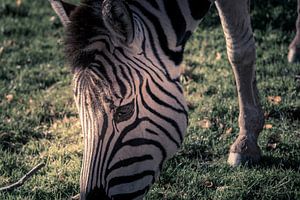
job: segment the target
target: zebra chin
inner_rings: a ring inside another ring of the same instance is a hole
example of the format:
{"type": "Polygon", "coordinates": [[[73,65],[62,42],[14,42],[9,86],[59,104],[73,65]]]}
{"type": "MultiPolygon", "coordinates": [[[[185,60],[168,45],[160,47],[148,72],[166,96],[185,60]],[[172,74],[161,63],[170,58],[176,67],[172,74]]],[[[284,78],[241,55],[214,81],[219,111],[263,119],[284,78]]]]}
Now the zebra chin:
{"type": "Polygon", "coordinates": [[[82,178],[83,183],[90,184],[92,185],[81,186],[84,190],[81,191],[81,199],[92,200],[100,199],[105,200],[143,199],[146,194],[151,186],[155,181],[159,174],[160,170],[159,168],[152,170],[148,169],[156,166],[155,162],[152,156],[149,155],[136,158],[134,162],[134,158],[126,159],[118,162],[105,172],[109,173],[101,177],[88,177],[88,181],[84,181],[84,174],[82,178]],[[116,170],[116,167],[126,163],[133,163],[131,167],[122,167],[116,170]],[[107,178],[99,184],[98,179],[107,178]],[[148,162],[148,166],[144,166],[147,164],[148,162]]]}
{"type": "MultiPolygon", "coordinates": [[[[131,194],[126,194],[120,195],[120,194],[113,197],[109,197],[105,192],[103,188],[100,188],[96,187],[87,194],[85,199],[88,200],[122,200],[139,199],[143,199],[143,195],[148,191],[149,187],[148,187],[143,190],[135,192],[137,193],[131,194]]],[[[81,200],[83,199],[85,198],[81,198],[81,200]]]]}
{"type": "Polygon", "coordinates": [[[92,147],[88,148],[84,156],[84,160],[81,177],[81,199],[99,199],[104,200],[109,199],[110,200],[142,199],[148,191],[159,175],[165,161],[177,151],[178,147],[173,144],[167,144],[171,147],[166,152],[164,145],[157,141],[145,138],[137,138],[135,139],[130,139],[126,142],[122,143],[115,143],[108,152],[101,157],[99,152],[104,151],[104,149],[92,147]],[[91,155],[89,152],[95,152],[95,148],[99,150],[97,156],[97,153],[91,155]],[[114,149],[118,149],[118,151],[114,151],[114,149]]]}
{"type": "Polygon", "coordinates": [[[139,199],[143,199],[144,194],[149,190],[149,187],[146,188],[142,190],[135,192],[136,193],[119,194],[112,197],[110,197],[106,194],[104,189],[101,187],[96,187],[86,194],[86,198],[82,197],[81,196],[81,200],[83,199],[90,200],[122,200],[139,199]]]}
{"type": "Polygon", "coordinates": [[[135,192],[131,193],[118,194],[110,197],[106,194],[104,189],[102,188],[97,187],[93,189],[85,195],[79,198],[82,200],[84,199],[87,200],[131,200],[133,199],[138,200],[142,200],[144,196],[148,191],[150,186],[147,186],[147,187],[135,192]],[[84,197],[85,196],[87,197],[84,197]]]}
{"type": "MultiPolygon", "coordinates": [[[[108,197],[105,192],[103,188],[100,188],[96,187],[87,194],[85,199],[86,199],[87,200],[94,200],[98,199],[101,200],[99,199],[104,200],[110,200],[112,199],[108,197]]],[[[84,199],[84,198],[81,197],[81,199],[84,199]]]]}

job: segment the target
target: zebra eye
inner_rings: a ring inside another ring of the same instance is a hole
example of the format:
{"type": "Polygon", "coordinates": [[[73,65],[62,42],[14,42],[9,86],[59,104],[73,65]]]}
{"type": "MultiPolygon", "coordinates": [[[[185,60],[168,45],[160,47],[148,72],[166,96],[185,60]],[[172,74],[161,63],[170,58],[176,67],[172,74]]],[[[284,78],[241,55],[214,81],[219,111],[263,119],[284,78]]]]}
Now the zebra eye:
{"type": "Polygon", "coordinates": [[[119,122],[125,121],[131,118],[134,113],[134,101],[131,102],[125,105],[123,105],[117,108],[113,116],[113,118],[116,123],[121,123],[119,122]]]}

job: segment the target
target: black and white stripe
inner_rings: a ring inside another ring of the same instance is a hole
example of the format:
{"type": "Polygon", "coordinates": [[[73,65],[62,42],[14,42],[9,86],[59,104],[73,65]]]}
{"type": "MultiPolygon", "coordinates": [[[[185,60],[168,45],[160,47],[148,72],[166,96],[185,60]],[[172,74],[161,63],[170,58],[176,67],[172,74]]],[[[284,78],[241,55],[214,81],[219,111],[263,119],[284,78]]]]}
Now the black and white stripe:
{"type": "Polygon", "coordinates": [[[128,0],[122,8],[127,8],[130,14],[133,26],[133,39],[130,43],[122,42],[108,29],[101,10],[103,1],[99,0],[86,0],[73,11],[67,28],[66,53],[74,73],[74,93],[81,120],[85,146],[81,176],[81,199],[142,199],[160,173],[164,162],[176,152],[182,143],[187,124],[187,108],[181,87],[177,80],[180,74],[179,64],[182,60],[185,43],[204,15],[208,10],[211,4],[209,0],[128,0]]]}

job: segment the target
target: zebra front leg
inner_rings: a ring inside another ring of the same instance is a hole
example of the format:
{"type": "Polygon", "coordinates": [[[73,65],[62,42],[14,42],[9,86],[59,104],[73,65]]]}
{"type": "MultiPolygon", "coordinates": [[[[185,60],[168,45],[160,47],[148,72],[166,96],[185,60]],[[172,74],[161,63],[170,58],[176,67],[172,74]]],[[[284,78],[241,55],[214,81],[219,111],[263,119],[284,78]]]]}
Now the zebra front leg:
{"type": "Polygon", "coordinates": [[[300,62],[300,0],[298,0],[298,4],[297,9],[298,17],[296,23],[296,33],[295,37],[291,43],[289,47],[288,60],[288,62],[292,63],[299,62],[300,62]]]}
{"type": "Polygon", "coordinates": [[[236,166],[245,162],[256,162],[260,159],[261,155],[260,149],[257,143],[258,136],[263,127],[264,121],[264,116],[259,101],[255,77],[255,60],[256,56],[255,49],[255,44],[252,31],[249,12],[249,0],[216,0],[216,4],[219,14],[224,32],[226,40],[228,58],[232,66],[236,81],[238,96],[240,113],[239,114],[239,127],[240,129],[238,137],[231,147],[228,160],[229,165],[236,166]]]}

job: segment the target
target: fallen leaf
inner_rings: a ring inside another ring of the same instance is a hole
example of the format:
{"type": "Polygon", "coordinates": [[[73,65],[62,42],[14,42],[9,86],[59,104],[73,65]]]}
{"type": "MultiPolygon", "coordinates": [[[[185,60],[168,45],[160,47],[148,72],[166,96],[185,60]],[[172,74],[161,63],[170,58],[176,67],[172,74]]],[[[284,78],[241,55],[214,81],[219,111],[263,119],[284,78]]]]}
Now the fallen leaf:
{"type": "Polygon", "coordinates": [[[32,113],[31,109],[26,109],[25,112],[26,115],[30,115],[32,113]]]}
{"type": "Polygon", "coordinates": [[[273,104],[276,105],[280,104],[282,100],[281,96],[268,96],[268,101],[273,104]]]}
{"type": "Polygon", "coordinates": [[[57,42],[58,44],[62,44],[63,42],[63,40],[62,39],[58,39],[57,42]]]}
{"type": "Polygon", "coordinates": [[[50,17],[49,21],[52,22],[54,22],[56,20],[56,16],[51,16],[53,17],[50,17]]]}
{"type": "Polygon", "coordinates": [[[56,122],[52,124],[52,129],[54,129],[54,130],[58,128],[58,122],[57,124],[56,122]]]}
{"type": "Polygon", "coordinates": [[[231,126],[230,128],[228,128],[225,132],[226,135],[228,135],[233,132],[231,131],[233,130],[231,126]]]}
{"type": "Polygon", "coordinates": [[[13,40],[5,40],[3,43],[4,48],[5,47],[9,47],[15,45],[16,42],[13,40]]]}
{"type": "Polygon", "coordinates": [[[276,149],[276,148],[278,144],[276,143],[268,143],[267,146],[267,150],[272,150],[276,149]]]}
{"type": "Polygon", "coordinates": [[[198,124],[201,128],[207,129],[211,127],[211,122],[207,119],[206,119],[199,121],[198,124]]]}
{"type": "Polygon", "coordinates": [[[223,123],[219,123],[219,128],[223,129],[225,125],[223,123]]]}
{"type": "Polygon", "coordinates": [[[11,118],[5,118],[5,122],[8,123],[10,123],[11,122],[11,118]]]}
{"type": "Polygon", "coordinates": [[[232,133],[233,129],[231,126],[230,128],[228,128],[226,129],[224,134],[222,134],[220,138],[223,139],[225,139],[232,133]]]}
{"type": "Polygon", "coordinates": [[[9,95],[5,95],[7,96],[5,97],[8,103],[9,103],[13,100],[14,96],[11,94],[7,94],[9,95]]]}
{"type": "Polygon", "coordinates": [[[212,181],[205,181],[204,184],[204,186],[208,188],[212,188],[214,185],[212,181]]]}
{"type": "Polygon", "coordinates": [[[267,150],[273,150],[277,148],[281,140],[281,138],[279,134],[273,134],[269,136],[268,141],[266,146],[267,150]]]}
{"type": "Polygon", "coordinates": [[[264,127],[266,129],[271,129],[273,127],[272,124],[265,124],[264,127]]]}
{"type": "Polygon", "coordinates": [[[22,3],[22,0],[16,0],[16,4],[18,8],[22,3]]]}
{"type": "Polygon", "coordinates": [[[29,104],[33,104],[34,102],[30,97],[29,102],[29,104]]]}
{"type": "Polygon", "coordinates": [[[222,56],[222,54],[218,52],[216,54],[216,60],[221,60],[222,56]]]}
{"type": "Polygon", "coordinates": [[[0,47],[0,55],[3,53],[4,49],[4,47],[0,47]]]}

